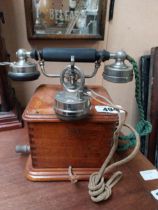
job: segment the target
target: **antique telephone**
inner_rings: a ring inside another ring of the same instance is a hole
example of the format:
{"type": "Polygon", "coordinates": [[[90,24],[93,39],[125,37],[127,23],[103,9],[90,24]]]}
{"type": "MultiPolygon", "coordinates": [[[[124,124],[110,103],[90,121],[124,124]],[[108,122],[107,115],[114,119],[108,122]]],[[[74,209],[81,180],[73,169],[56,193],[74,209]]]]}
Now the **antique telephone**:
{"type": "Polygon", "coordinates": [[[87,92],[86,91],[85,86],[85,79],[91,78],[95,76],[102,62],[111,59],[116,59],[115,63],[109,66],[105,66],[105,69],[103,73],[103,78],[112,82],[117,82],[122,83],[131,81],[133,77],[133,72],[132,67],[128,67],[124,62],[127,57],[126,53],[122,51],[115,53],[110,53],[106,51],[97,51],[94,49],[65,49],[47,48],[40,51],[35,50],[29,51],[21,49],[17,51],[18,62],[12,63],[8,75],[12,80],[22,81],[26,81],[38,79],[40,73],[37,69],[36,64],[27,61],[28,57],[38,60],[42,73],[47,77],[60,78],[60,82],[64,90],[56,94],[55,101],[55,105],[54,109],[59,118],[66,120],[75,120],[83,118],[89,113],[90,107],[90,103],[89,96],[83,93],[87,92]],[[61,74],[50,74],[46,73],[44,65],[44,61],[58,61],[62,62],[69,61],[72,63],[64,69],[61,74]],[[84,75],[80,69],[75,65],[75,61],[78,62],[95,62],[94,70],[91,75],[84,75]]]}
{"type": "MultiPolygon", "coordinates": [[[[31,159],[27,166],[26,175],[28,179],[35,181],[64,180],[70,180],[75,183],[78,180],[86,180],[90,175],[89,184],[89,193],[93,201],[97,202],[108,199],[111,194],[112,187],[119,181],[122,176],[121,172],[115,172],[107,182],[104,181],[104,175],[107,174],[117,166],[121,165],[132,159],[138,153],[140,144],[139,135],[130,125],[125,123],[126,116],[126,112],[122,107],[113,104],[107,95],[105,95],[103,90],[97,92],[95,89],[85,86],[85,79],[91,78],[95,76],[102,62],[111,59],[116,60],[113,64],[105,66],[103,74],[103,79],[113,82],[120,83],[130,82],[133,77],[133,67],[136,69],[136,67],[133,59],[123,51],[112,53],[104,50],[100,52],[94,49],[78,48],[80,49],[72,48],[47,48],[40,50],[34,50],[28,51],[21,49],[17,51],[18,61],[10,64],[8,75],[11,79],[18,81],[28,81],[38,79],[40,73],[37,69],[37,65],[28,61],[29,58],[35,59],[38,63],[43,74],[48,77],[56,78],[60,78],[61,87],[54,94],[47,106],[54,100],[53,108],[50,104],[51,109],[50,114],[43,115],[43,109],[34,110],[35,103],[40,108],[44,106],[46,101],[45,97],[46,87],[42,87],[38,89],[23,116],[28,123],[29,134],[30,138],[30,146],[17,147],[17,152],[31,152],[31,159]],[[128,127],[134,134],[135,142],[135,147],[132,153],[126,158],[110,165],[108,165],[118,147],[118,142],[122,126],[128,127]],[[68,61],[71,63],[59,74],[48,74],[45,69],[44,61],[53,61],[64,62],[68,61]],[[83,62],[94,63],[94,71],[89,75],[84,74],[75,64],[75,62],[83,62]],[[94,108],[97,103],[102,110],[102,114],[96,112],[94,108]],[[113,114],[103,111],[109,108],[108,107],[112,108],[113,114]],[[63,140],[62,131],[66,133],[67,139],[63,140]],[[128,66],[124,63],[127,60],[134,66],[128,66]],[[55,158],[55,151],[58,151],[58,158],[55,158]],[[87,141],[86,131],[90,133],[87,141]],[[105,146],[108,153],[104,154],[105,146]],[[100,136],[102,141],[97,140],[100,136]],[[55,114],[52,112],[54,107],[55,114]],[[67,147],[70,151],[66,152],[67,147]],[[56,114],[57,118],[53,118],[56,114]],[[78,128],[81,132],[77,132],[78,128]],[[86,166],[90,163],[90,167],[86,166]],[[64,168],[68,166],[68,170],[64,168]],[[105,141],[106,137],[108,144],[105,141]],[[49,130],[47,135],[47,129],[49,130]],[[104,161],[106,155],[106,160],[104,161]]],[[[52,88],[47,87],[48,95],[52,96],[52,88]]],[[[148,133],[152,129],[148,122],[148,133]]],[[[147,126],[145,121],[140,125],[147,126]]],[[[137,104],[141,109],[141,103],[137,104]]]]}

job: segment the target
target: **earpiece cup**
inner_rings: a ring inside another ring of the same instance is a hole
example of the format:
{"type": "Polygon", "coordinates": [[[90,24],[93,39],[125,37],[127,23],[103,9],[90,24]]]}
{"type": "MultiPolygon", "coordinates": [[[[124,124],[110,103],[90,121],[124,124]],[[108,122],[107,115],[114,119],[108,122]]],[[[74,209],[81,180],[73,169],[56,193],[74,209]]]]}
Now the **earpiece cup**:
{"type": "Polygon", "coordinates": [[[8,73],[8,77],[13,80],[16,81],[32,81],[38,79],[40,75],[40,72],[38,71],[33,72],[29,73],[17,73],[9,71],[8,73]]]}

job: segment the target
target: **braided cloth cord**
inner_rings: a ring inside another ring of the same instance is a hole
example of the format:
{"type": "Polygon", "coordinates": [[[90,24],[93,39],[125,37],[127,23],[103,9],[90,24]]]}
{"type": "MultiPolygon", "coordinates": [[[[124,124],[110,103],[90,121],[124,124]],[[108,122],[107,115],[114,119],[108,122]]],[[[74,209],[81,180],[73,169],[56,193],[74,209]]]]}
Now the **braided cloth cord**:
{"type": "MultiPolygon", "coordinates": [[[[100,202],[104,200],[107,200],[111,195],[113,186],[116,185],[123,175],[121,171],[114,172],[112,176],[105,182],[104,178],[106,174],[110,172],[115,169],[115,168],[124,164],[128,162],[134,158],[138,152],[140,147],[140,136],[144,136],[150,133],[152,129],[150,122],[146,121],[144,118],[144,112],[141,100],[140,89],[140,82],[137,63],[134,60],[134,59],[129,56],[127,56],[127,60],[133,65],[133,69],[134,71],[136,84],[135,93],[136,100],[137,102],[140,115],[140,121],[138,122],[136,126],[136,130],[130,125],[125,123],[126,116],[126,114],[122,120],[121,112],[119,111],[123,110],[125,114],[126,112],[123,108],[112,103],[109,99],[105,97],[100,95],[92,90],[91,90],[87,94],[95,100],[100,103],[107,106],[107,102],[112,107],[117,110],[118,114],[119,122],[116,131],[114,132],[113,139],[113,144],[110,152],[108,156],[102,165],[99,171],[91,174],[88,187],[89,189],[89,194],[93,202],[100,202]],[[116,150],[126,150],[132,147],[134,147],[133,151],[125,158],[117,162],[113,163],[110,166],[109,164],[116,150]],[[128,136],[119,136],[121,131],[122,127],[124,127],[128,128],[131,132],[128,136]],[[118,143],[119,140],[128,140],[128,143],[120,145],[118,143]]],[[[77,178],[72,172],[72,168],[70,165],[69,170],[70,179],[74,184],[77,180],[77,178]]]]}
{"type": "Polygon", "coordinates": [[[118,111],[119,123],[117,128],[113,136],[113,145],[110,152],[108,156],[102,165],[99,171],[97,172],[92,173],[90,176],[88,188],[89,188],[89,194],[93,202],[100,202],[104,200],[106,200],[111,196],[112,192],[112,187],[117,184],[117,183],[122,177],[122,172],[120,171],[115,172],[106,183],[104,179],[105,174],[109,173],[110,172],[118,166],[120,166],[126,163],[135,157],[135,156],[139,150],[140,144],[140,140],[139,135],[133,127],[127,124],[125,124],[125,118],[121,120],[121,115],[120,111],[123,110],[120,106],[114,105],[110,100],[105,97],[100,95],[92,90],[89,94],[92,98],[100,103],[105,105],[106,104],[104,101],[106,101],[110,106],[114,108],[118,111]],[[134,149],[130,155],[122,160],[119,161],[112,164],[108,166],[112,158],[118,147],[118,140],[120,131],[123,126],[129,128],[132,133],[134,133],[136,140],[136,144],[134,149]],[[104,100],[103,102],[102,100],[98,99],[98,97],[99,97],[104,100]]]}
{"type": "MultiPolygon", "coordinates": [[[[128,61],[132,64],[135,77],[135,96],[138,107],[140,118],[140,119],[136,125],[135,130],[136,128],[136,130],[140,136],[145,136],[151,133],[152,129],[152,126],[150,122],[145,120],[144,113],[144,111],[141,99],[140,84],[140,80],[137,63],[136,62],[134,59],[129,56],[127,56],[128,61]]],[[[129,135],[125,136],[120,136],[119,139],[124,141],[128,141],[128,143],[124,144],[119,144],[118,149],[118,151],[124,151],[135,146],[136,142],[135,134],[131,133],[129,135]]]]}

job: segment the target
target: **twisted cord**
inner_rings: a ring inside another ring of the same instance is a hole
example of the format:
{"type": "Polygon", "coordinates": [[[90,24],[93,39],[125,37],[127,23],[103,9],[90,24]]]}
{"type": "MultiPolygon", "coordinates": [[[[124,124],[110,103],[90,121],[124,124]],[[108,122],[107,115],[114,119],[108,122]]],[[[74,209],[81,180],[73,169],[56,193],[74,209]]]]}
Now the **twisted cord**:
{"type": "Polygon", "coordinates": [[[125,119],[121,123],[120,111],[119,107],[115,105],[108,99],[102,96],[101,96],[93,91],[90,92],[92,93],[91,97],[97,101],[103,104],[105,104],[105,103],[97,98],[95,97],[99,97],[103,99],[107,102],[114,108],[118,109],[119,123],[117,129],[114,133],[113,140],[113,145],[111,150],[107,158],[98,172],[93,173],[90,177],[88,188],[89,188],[89,193],[93,202],[99,202],[105,200],[106,200],[111,196],[112,192],[112,187],[120,180],[122,176],[122,172],[119,171],[114,173],[111,177],[107,182],[105,182],[104,177],[108,172],[112,170],[117,166],[119,166],[133,159],[139,150],[140,144],[140,140],[139,135],[144,136],[150,133],[152,129],[152,126],[150,122],[145,120],[144,116],[144,112],[141,100],[140,87],[140,81],[137,64],[134,59],[128,56],[126,57],[129,61],[133,66],[133,67],[135,78],[136,85],[135,90],[135,95],[138,106],[138,108],[140,115],[140,120],[136,125],[136,130],[131,126],[127,124],[124,123],[125,119]],[[133,147],[135,146],[134,150],[133,151],[129,156],[124,159],[112,164],[108,166],[108,165],[114,154],[117,149],[122,150],[126,150],[131,147],[133,147]],[[131,133],[127,136],[123,136],[119,137],[119,139],[124,140],[128,140],[128,143],[122,145],[118,147],[118,137],[122,126],[128,127],[131,131],[131,133]]]}
{"type": "MultiPolygon", "coordinates": [[[[141,136],[145,136],[151,133],[152,129],[152,126],[150,122],[145,120],[144,110],[143,107],[141,99],[140,84],[140,79],[138,70],[138,66],[135,60],[128,55],[127,57],[128,61],[132,64],[135,77],[135,96],[138,107],[140,118],[140,119],[136,125],[135,129],[139,134],[141,136]]],[[[132,133],[128,134],[130,135],[124,136],[120,136],[119,139],[124,141],[128,141],[128,143],[124,144],[119,144],[118,149],[119,151],[123,151],[128,149],[134,147],[136,143],[136,139],[134,134],[132,133]]]]}
{"type": "Polygon", "coordinates": [[[69,166],[68,169],[68,174],[70,178],[71,183],[75,184],[76,183],[78,182],[78,176],[73,173],[73,171],[72,166],[69,166]]]}
{"type": "Polygon", "coordinates": [[[93,202],[99,202],[105,200],[107,200],[111,195],[113,186],[116,185],[121,178],[123,173],[119,171],[114,173],[107,182],[106,181],[105,183],[104,176],[111,171],[116,167],[126,163],[135,157],[135,156],[139,150],[140,144],[139,134],[137,133],[133,127],[127,124],[125,124],[125,115],[123,120],[122,118],[121,120],[121,115],[120,110],[122,110],[122,108],[118,106],[113,104],[110,100],[103,96],[102,96],[91,90],[91,94],[89,94],[93,99],[105,105],[105,102],[104,102],[96,97],[99,97],[105,100],[112,107],[118,110],[119,123],[117,128],[113,136],[113,145],[110,152],[108,156],[101,167],[99,171],[94,173],[90,176],[88,188],[89,188],[89,194],[93,202]],[[120,131],[123,126],[127,127],[128,128],[135,134],[136,140],[136,145],[132,153],[127,157],[123,159],[108,166],[118,146],[118,138],[120,131]]]}
{"type": "Polygon", "coordinates": [[[104,200],[106,200],[111,196],[112,192],[112,187],[117,184],[117,183],[122,177],[122,172],[120,171],[118,171],[114,173],[109,180],[105,183],[104,177],[101,177],[100,181],[99,182],[95,181],[97,180],[99,175],[98,172],[93,173],[90,177],[88,188],[89,188],[89,194],[93,202],[100,202],[104,200]]]}

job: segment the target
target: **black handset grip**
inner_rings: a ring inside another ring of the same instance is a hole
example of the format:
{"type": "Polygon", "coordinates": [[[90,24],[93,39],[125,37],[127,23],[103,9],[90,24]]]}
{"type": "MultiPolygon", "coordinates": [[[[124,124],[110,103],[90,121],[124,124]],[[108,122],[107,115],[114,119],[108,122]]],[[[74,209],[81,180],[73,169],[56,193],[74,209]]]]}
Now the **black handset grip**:
{"type": "Polygon", "coordinates": [[[35,50],[32,50],[31,55],[31,57],[37,60],[39,60],[39,56],[38,53],[40,54],[40,58],[46,61],[68,62],[71,60],[71,56],[74,56],[76,62],[94,62],[98,60],[100,60],[104,61],[109,59],[110,58],[110,54],[109,52],[104,50],[102,51],[97,51],[96,49],[84,48],[45,48],[39,51],[35,50]]]}

